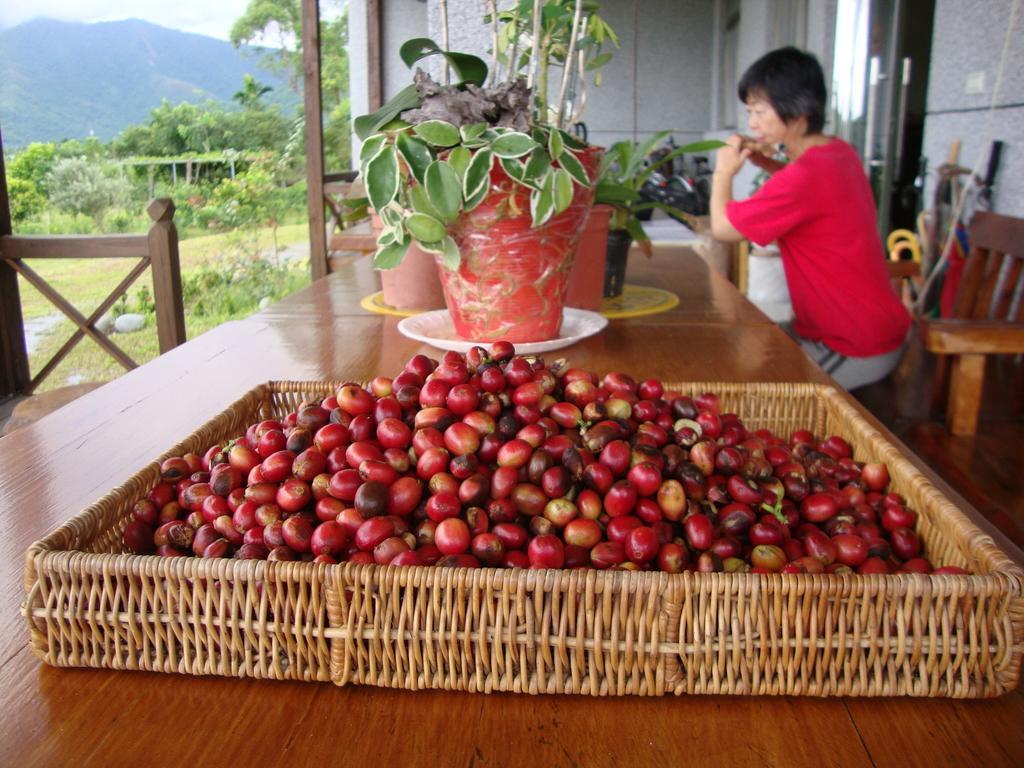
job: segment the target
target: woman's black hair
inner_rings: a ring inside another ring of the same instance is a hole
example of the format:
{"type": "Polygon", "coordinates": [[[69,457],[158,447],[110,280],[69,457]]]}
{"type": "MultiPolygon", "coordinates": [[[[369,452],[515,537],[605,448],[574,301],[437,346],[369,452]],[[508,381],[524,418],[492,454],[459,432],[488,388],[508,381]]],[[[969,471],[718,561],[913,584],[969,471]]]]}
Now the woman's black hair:
{"type": "Polygon", "coordinates": [[[738,84],[738,94],[741,101],[746,103],[749,96],[764,97],[783,121],[787,124],[801,117],[807,118],[807,132],[812,135],[823,131],[826,101],[827,97],[822,68],[815,56],[793,47],[785,47],[766,54],[751,65],[744,73],[738,84]]]}

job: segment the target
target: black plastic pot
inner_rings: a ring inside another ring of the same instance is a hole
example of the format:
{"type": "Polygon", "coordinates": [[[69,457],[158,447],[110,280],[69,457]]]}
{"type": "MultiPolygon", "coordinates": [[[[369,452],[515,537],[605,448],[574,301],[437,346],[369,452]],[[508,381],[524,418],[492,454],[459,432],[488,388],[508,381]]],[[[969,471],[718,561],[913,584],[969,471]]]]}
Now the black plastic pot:
{"type": "Polygon", "coordinates": [[[632,239],[626,230],[613,230],[608,232],[604,290],[604,298],[611,298],[619,296],[623,293],[628,255],[632,239]]]}

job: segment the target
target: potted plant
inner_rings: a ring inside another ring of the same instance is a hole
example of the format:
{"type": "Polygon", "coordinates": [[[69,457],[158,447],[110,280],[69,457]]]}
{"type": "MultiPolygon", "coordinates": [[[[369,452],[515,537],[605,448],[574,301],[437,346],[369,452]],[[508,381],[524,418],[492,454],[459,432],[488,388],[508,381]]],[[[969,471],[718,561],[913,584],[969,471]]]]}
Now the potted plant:
{"type": "MultiPolygon", "coordinates": [[[[647,162],[648,156],[664,144],[672,131],[659,131],[640,143],[626,140],[613,144],[601,161],[595,192],[595,203],[609,205],[612,209],[608,230],[604,290],[604,297],[614,297],[622,294],[628,251],[635,240],[647,257],[652,255],[651,243],[640,222],[639,213],[659,208],[680,219],[688,218],[685,212],[664,203],[641,200],[640,191],[656,168],[647,162]]],[[[704,140],[681,146],[668,153],[661,159],[662,164],[686,153],[705,152],[722,146],[723,142],[716,140],[704,140]]]]}
{"type": "Polygon", "coordinates": [[[383,223],[373,266],[386,270],[400,263],[413,245],[435,256],[457,334],[465,338],[528,341],[557,337],[569,269],[579,232],[593,198],[593,185],[599,155],[557,126],[531,120],[531,93],[522,78],[486,88],[487,66],[479,57],[445,51],[427,38],[405,42],[400,54],[409,67],[427,56],[442,55],[460,82],[442,86],[420,70],[412,84],[376,113],[356,119],[355,129],[364,142],[359,161],[370,204],[383,223]]]}

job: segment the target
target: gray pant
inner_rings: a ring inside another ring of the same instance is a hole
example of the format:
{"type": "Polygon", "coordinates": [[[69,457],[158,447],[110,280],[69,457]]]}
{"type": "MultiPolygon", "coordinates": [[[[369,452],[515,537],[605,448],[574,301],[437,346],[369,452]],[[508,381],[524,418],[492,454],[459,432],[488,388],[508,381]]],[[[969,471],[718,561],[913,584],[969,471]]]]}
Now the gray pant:
{"type": "Polygon", "coordinates": [[[877,381],[886,377],[898,364],[904,352],[906,342],[891,352],[871,357],[849,357],[836,352],[820,342],[810,340],[798,335],[790,323],[783,323],[779,326],[796,341],[800,344],[806,354],[838,383],[848,391],[877,381]]]}

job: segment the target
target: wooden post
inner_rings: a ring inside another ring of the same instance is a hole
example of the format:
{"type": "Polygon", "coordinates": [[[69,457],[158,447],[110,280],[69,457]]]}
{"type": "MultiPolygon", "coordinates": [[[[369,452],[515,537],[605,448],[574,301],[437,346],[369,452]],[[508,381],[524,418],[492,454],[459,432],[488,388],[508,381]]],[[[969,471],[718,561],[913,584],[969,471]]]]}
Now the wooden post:
{"type": "Polygon", "coordinates": [[[377,111],[383,104],[381,46],[380,0],[366,0],[367,26],[367,64],[368,86],[368,108],[370,112],[377,111]]]}
{"type": "Polygon", "coordinates": [[[318,0],[302,0],[302,33],[305,127],[307,162],[307,200],[310,240],[310,264],[313,281],[326,276],[328,269],[326,242],[324,202],[324,171],[320,44],[318,0]]]}
{"type": "MultiPolygon", "coordinates": [[[[0,258],[0,396],[12,395],[23,391],[30,382],[30,376],[19,290],[16,271],[4,260],[0,258]]],[[[0,135],[0,249],[2,249],[2,237],[12,235],[12,228],[3,156],[2,135],[0,135]]]]}
{"type": "Polygon", "coordinates": [[[186,340],[177,232],[173,220],[175,208],[173,201],[166,198],[152,200],[146,211],[154,222],[148,234],[148,243],[153,279],[159,345],[161,354],[185,342],[186,340]]]}

